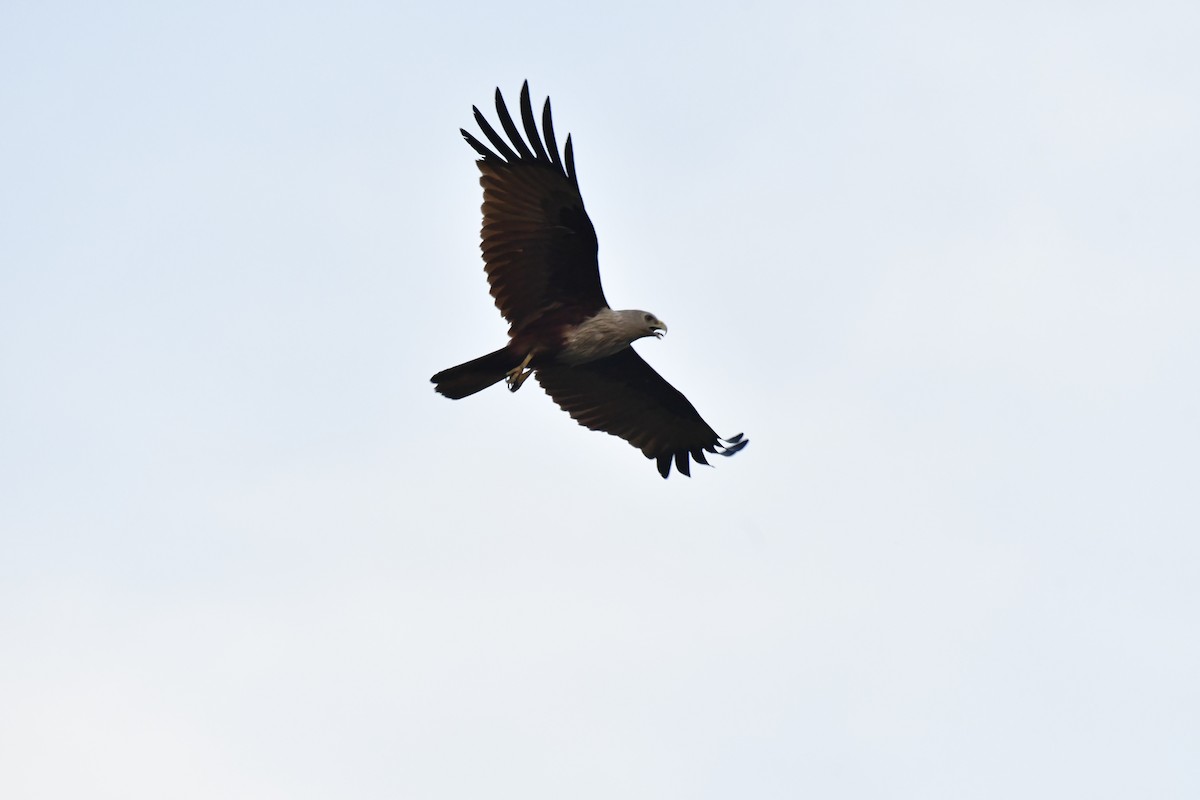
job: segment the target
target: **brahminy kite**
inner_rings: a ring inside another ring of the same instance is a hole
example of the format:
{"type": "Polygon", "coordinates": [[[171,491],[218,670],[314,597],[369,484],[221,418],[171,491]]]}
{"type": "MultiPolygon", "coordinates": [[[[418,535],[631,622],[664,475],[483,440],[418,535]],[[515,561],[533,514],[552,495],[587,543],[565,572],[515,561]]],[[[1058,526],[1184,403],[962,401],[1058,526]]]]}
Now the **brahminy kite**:
{"type": "Polygon", "coordinates": [[[503,380],[514,393],[532,373],[557,405],[584,427],[619,436],[657,462],[660,475],[668,477],[673,462],[680,473],[690,477],[690,458],[707,465],[705,452],[731,456],[749,443],[741,434],[723,440],[701,417],[692,404],[633,351],[632,342],[651,335],[660,338],[668,327],[652,313],[640,310],[612,310],[604,296],[599,275],[597,238],[579,190],[570,135],[560,156],[554,135],[549,97],[545,102],[539,134],[526,81],[519,96],[525,141],[497,89],[495,97],[497,114],[508,140],[497,133],[477,107],[473,107],[475,120],[495,150],[490,149],[463,128],[460,133],[481,157],[477,162],[483,191],[481,247],[491,294],[509,326],[509,343],[495,352],[437,373],[431,379],[439,393],[454,400],[466,397],[503,380]]]}

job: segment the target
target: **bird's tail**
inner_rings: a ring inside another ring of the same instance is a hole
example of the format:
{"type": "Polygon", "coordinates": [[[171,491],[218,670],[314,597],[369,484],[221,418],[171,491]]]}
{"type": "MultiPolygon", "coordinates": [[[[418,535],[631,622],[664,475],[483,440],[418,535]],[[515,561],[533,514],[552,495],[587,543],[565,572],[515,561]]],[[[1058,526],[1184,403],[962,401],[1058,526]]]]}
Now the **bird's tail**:
{"type": "Polygon", "coordinates": [[[478,392],[504,379],[509,371],[521,363],[521,359],[513,354],[505,347],[484,356],[444,370],[432,376],[436,391],[452,399],[460,399],[478,392]]]}

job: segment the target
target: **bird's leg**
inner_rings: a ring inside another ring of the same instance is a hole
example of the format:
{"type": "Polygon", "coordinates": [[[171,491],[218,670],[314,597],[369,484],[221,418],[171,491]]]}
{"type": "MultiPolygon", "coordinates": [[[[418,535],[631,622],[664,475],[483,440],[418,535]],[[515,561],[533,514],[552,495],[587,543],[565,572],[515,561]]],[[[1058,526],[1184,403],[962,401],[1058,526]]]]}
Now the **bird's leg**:
{"type": "Polygon", "coordinates": [[[506,373],[506,382],[511,392],[516,392],[533,371],[529,367],[533,354],[529,353],[520,364],[506,373]]]}

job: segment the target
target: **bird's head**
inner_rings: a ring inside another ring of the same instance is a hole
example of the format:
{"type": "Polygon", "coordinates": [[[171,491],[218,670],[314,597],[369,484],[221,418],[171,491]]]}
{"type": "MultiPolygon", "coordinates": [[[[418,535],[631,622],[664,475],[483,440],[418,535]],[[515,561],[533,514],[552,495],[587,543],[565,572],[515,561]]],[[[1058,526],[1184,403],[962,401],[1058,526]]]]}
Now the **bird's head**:
{"type": "Polygon", "coordinates": [[[667,330],[667,326],[653,314],[645,311],[635,310],[626,313],[638,332],[637,338],[652,336],[661,338],[667,330]]]}

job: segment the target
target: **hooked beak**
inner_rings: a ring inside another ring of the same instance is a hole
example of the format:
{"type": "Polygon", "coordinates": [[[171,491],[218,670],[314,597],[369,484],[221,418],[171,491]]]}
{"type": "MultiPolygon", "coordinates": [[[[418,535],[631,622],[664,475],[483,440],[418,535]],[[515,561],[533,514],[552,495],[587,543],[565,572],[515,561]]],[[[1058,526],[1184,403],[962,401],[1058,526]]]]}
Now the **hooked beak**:
{"type": "Polygon", "coordinates": [[[661,339],[667,331],[667,325],[661,321],[657,321],[651,324],[651,329],[655,337],[661,339]]]}

